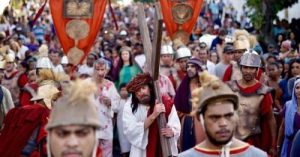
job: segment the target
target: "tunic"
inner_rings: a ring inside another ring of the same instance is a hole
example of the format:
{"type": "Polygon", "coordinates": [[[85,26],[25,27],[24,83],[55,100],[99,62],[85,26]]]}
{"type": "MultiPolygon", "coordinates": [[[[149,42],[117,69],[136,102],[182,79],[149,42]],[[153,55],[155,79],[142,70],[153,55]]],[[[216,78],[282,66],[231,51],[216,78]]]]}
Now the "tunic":
{"type": "MultiPolygon", "coordinates": [[[[146,150],[148,142],[149,128],[145,129],[144,128],[144,123],[147,117],[147,112],[148,114],[149,107],[144,105],[139,105],[136,112],[132,114],[131,101],[127,101],[127,102],[124,107],[123,116],[123,123],[124,133],[127,138],[131,144],[130,155],[130,157],[146,157],[146,150]]],[[[168,117],[168,121],[167,125],[173,130],[174,134],[174,135],[171,139],[170,137],[172,155],[177,157],[178,153],[177,146],[177,141],[179,137],[181,128],[179,119],[174,105],[173,106],[170,114],[168,117]]]]}
{"type": "MultiPolygon", "coordinates": [[[[255,147],[250,145],[247,145],[242,147],[236,148],[231,148],[230,151],[230,157],[267,157],[267,154],[261,150],[256,148],[255,147]]],[[[186,151],[181,153],[178,157],[220,157],[220,151],[213,150],[202,148],[198,146],[195,147],[190,149],[186,151]]]]}

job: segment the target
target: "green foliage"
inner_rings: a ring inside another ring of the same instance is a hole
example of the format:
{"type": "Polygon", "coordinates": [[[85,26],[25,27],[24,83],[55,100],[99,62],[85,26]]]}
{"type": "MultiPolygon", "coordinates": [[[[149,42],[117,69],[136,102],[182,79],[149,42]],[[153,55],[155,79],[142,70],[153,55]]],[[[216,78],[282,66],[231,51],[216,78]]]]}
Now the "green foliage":
{"type": "Polygon", "coordinates": [[[247,0],[247,5],[251,10],[251,14],[249,15],[251,20],[251,21],[256,29],[261,29],[264,25],[267,22],[271,21],[271,22],[277,17],[277,13],[282,10],[286,8],[291,6],[299,0],[247,0]],[[270,12],[272,13],[267,15],[267,13],[270,13],[270,12]]]}

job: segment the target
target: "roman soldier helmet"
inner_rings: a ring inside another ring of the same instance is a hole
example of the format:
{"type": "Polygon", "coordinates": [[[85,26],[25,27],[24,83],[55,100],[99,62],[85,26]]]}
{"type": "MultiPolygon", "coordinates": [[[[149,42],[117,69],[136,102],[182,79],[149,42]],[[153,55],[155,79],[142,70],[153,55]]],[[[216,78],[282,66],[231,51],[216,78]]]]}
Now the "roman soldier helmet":
{"type": "Polygon", "coordinates": [[[98,102],[95,97],[95,93],[97,89],[96,84],[89,79],[83,80],[76,80],[75,82],[71,82],[69,86],[66,87],[64,95],[57,100],[54,104],[53,110],[52,110],[49,121],[46,127],[47,130],[51,130],[53,128],[66,125],[83,125],[92,126],[96,128],[100,128],[100,121],[98,117],[97,106],[98,102]]]}
{"type": "Polygon", "coordinates": [[[235,41],[233,45],[234,45],[234,49],[237,50],[245,50],[245,51],[251,47],[247,44],[246,43],[246,42],[240,40],[236,40],[238,41],[235,41]]]}
{"type": "Polygon", "coordinates": [[[177,60],[183,58],[187,58],[185,57],[190,58],[192,56],[191,53],[191,51],[188,47],[184,46],[182,47],[181,47],[176,51],[176,55],[175,59],[177,60]]]}
{"type": "Polygon", "coordinates": [[[4,70],[6,65],[6,61],[5,60],[1,60],[0,63],[0,69],[4,70]]]}
{"type": "Polygon", "coordinates": [[[45,104],[47,107],[47,108],[51,109],[52,107],[52,101],[54,97],[55,99],[55,95],[59,94],[60,91],[58,89],[53,83],[47,83],[49,84],[45,84],[38,87],[37,94],[32,97],[30,101],[32,101],[43,100],[45,104]]]}
{"type": "Polygon", "coordinates": [[[206,71],[204,71],[200,76],[200,80],[202,87],[199,88],[197,97],[192,100],[194,105],[198,105],[193,107],[196,108],[197,115],[203,113],[203,109],[208,105],[211,103],[216,102],[221,100],[230,101],[234,104],[234,109],[237,110],[239,105],[239,101],[238,97],[231,89],[228,85],[224,83],[215,76],[211,75],[206,71]]]}
{"type": "Polygon", "coordinates": [[[245,66],[251,67],[255,67],[257,68],[261,67],[261,59],[257,52],[253,50],[248,50],[242,55],[240,65],[245,66]]]}
{"type": "Polygon", "coordinates": [[[173,50],[172,46],[168,45],[163,45],[161,48],[161,55],[170,54],[168,55],[173,55],[174,54],[174,50],[173,50]]]}

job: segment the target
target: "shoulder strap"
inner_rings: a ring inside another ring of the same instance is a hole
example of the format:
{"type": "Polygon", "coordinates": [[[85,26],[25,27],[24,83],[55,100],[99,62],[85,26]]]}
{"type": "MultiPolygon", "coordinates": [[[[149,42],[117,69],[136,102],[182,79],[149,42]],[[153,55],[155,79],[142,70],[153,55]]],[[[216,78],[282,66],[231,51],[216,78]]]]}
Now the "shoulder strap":
{"type": "Polygon", "coordinates": [[[264,95],[272,91],[272,88],[269,87],[263,84],[262,85],[257,91],[257,94],[260,95],[264,95]]]}
{"type": "Polygon", "coordinates": [[[230,80],[232,81],[228,81],[227,83],[229,87],[230,87],[233,92],[239,92],[240,91],[238,86],[237,85],[237,81],[235,80],[230,80]]]}

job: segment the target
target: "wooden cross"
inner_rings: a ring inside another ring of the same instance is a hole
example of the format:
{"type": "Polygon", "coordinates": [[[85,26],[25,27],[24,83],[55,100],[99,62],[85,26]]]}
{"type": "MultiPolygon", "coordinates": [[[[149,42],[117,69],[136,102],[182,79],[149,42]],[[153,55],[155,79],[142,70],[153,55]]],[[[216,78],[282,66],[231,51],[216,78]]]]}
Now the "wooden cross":
{"type": "MultiPolygon", "coordinates": [[[[138,3],[138,21],[142,39],[144,51],[146,56],[146,62],[145,66],[147,72],[148,71],[154,80],[155,93],[159,103],[162,103],[161,94],[160,95],[158,76],[159,78],[159,65],[161,48],[162,32],[162,28],[163,20],[161,12],[161,7],[160,5],[157,1],[155,4],[155,13],[154,34],[153,45],[151,42],[148,28],[147,23],[145,19],[144,5],[142,3],[138,3]]],[[[163,155],[163,157],[168,157],[172,156],[170,144],[170,139],[166,138],[160,134],[160,139],[163,155]]],[[[166,127],[166,118],[164,113],[160,114],[157,120],[159,126],[159,130],[166,127]]]]}

